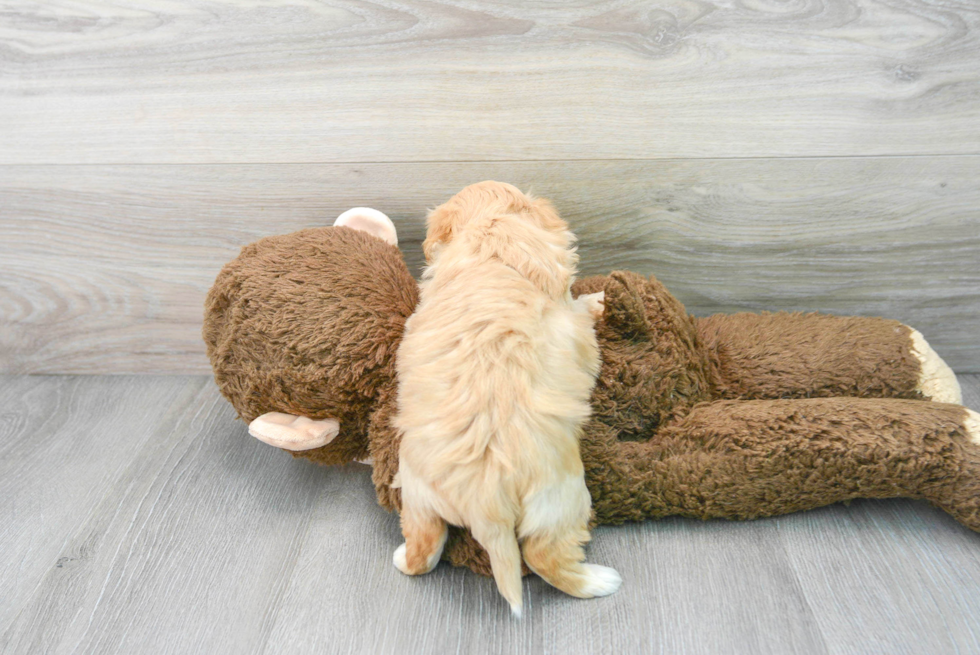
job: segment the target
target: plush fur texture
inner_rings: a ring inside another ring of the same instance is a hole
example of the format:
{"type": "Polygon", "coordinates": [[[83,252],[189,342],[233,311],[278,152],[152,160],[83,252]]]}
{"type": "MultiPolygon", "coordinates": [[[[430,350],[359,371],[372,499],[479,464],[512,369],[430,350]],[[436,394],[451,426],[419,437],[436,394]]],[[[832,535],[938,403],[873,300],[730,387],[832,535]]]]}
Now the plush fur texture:
{"type": "Polygon", "coordinates": [[[517,616],[522,608],[521,560],[552,585],[574,596],[587,597],[616,590],[595,579],[617,581],[617,573],[583,565],[583,546],[589,539],[590,500],[579,450],[582,425],[591,412],[589,399],[600,364],[591,312],[575,304],[569,292],[577,261],[573,236],[548,203],[528,197],[510,185],[486,182],[468,187],[429,214],[426,250],[432,260],[422,277],[420,303],[408,321],[398,354],[398,412],[394,425],[402,433],[399,460],[402,501],[401,520],[406,549],[394,562],[407,574],[427,573],[441,554],[448,524],[467,526],[489,554],[498,588],[517,616]]]}
{"type": "Polygon", "coordinates": [[[397,248],[363,232],[346,227],[331,227],[266,238],[244,248],[238,258],[223,268],[206,300],[204,336],[218,386],[247,422],[267,412],[278,411],[314,419],[337,418],[342,430],[328,447],[312,450],[303,455],[320,464],[342,464],[369,457],[368,426],[379,395],[395,390],[395,354],[404,324],[418,303],[418,288],[397,248]]]}
{"type": "MultiPolygon", "coordinates": [[[[891,320],[795,314],[734,315],[693,319],[658,281],[626,271],[576,282],[573,294],[605,292],[605,314],[596,327],[602,365],[580,447],[596,523],[609,523],[677,515],[699,518],[748,519],[807,509],[860,497],[906,497],[927,499],[973,530],[980,530],[980,446],[970,438],[977,416],[959,405],[930,402],[917,390],[923,374],[907,327],[891,320]]],[[[398,469],[399,438],[391,423],[396,409],[395,353],[419,293],[396,247],[341,226],[264,239],[248,247],[222,271],[208,297],[204,334],[218,386],[245,420],[270,411],[340,420],[340,436],[324,447],[294,454],[321,463],[342,465],[371,453],[379,502],[388,509],[399,509],[399,489],[391,487],[398,469]]],[[[489,575],[487,553],[463,530],[451,528],[442,558],[489,575]]]]}

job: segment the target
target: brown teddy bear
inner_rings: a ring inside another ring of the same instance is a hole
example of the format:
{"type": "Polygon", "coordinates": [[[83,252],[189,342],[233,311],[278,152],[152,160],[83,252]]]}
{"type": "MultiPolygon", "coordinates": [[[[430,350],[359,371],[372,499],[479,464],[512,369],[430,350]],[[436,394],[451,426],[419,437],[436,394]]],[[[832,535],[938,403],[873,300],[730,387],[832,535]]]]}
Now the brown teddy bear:
{"type": "MultiPolygon", "coordinates": [[[[615,523],[674,515],[702,518],[748,519],[804,510],[854,498],[910,497],[927,499],[973,530],[980,530],[980,415],[962,407],[956,377],[916,331],[893,320],[808,314],[736,314],[694,318],[657,280],[626,271],[576,281],[575,294],[605,292],[605,313],[596,326],[603,364],[592,398],[593,411],[580,447],[596,523],[615,523]]],[[[356,209],[342,215],[334,226],[266,238],[244,248],[219,274],[207,298],[203,335],[218,386],[258,438],[320,464],[344,464],[370,457],[379,501],[387,510],[398,509],[398,435],[390,424],[396,400],[395,357],[405,322],[417,303],[417,286],[399,253],[394,226],[380,211],[356,209]]],[[[442,558],[489,576],[489,559],[464,529],[454,529],[442,558]]]]}

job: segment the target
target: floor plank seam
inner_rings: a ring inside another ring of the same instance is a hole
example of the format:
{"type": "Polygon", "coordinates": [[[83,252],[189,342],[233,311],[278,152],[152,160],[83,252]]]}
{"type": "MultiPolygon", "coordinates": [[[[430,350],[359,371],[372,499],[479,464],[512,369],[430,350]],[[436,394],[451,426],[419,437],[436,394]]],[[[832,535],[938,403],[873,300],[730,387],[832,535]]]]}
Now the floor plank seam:
{"type": "Polygon", "coordinates": [[[980,151],[974,152],[894,153],[836,155],[783,155],[684,157],[669,156],[661,157],[547,158],[509,159],[381,160],[242,161],[194,161],[182,162],[164,161],[156,162],[146,161],[64,162],[0,162],[0,168],[28,167],[141,167],[262,166],[354,166],[488,164],[511,164],[586,163],[703,162],[722,161],[726,162],[780,160],[859,160],[915,158],[967,158],[980,156],[980,151]]]}

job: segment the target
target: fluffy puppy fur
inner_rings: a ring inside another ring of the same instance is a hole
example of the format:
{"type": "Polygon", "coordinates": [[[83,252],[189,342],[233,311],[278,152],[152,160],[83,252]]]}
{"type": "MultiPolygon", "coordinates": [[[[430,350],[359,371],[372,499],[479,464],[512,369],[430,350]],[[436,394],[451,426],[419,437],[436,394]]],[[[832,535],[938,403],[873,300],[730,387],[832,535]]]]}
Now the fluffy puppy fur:
{"type": "Polygon", "coordinates": [[[407,575],[430,572],[440,558],[449,523],[468,527],[488,552],[499,591],[519,617],[522,608],[521,559],[547,582],[571,595],[585,598],[613,593],[621,582],[614,569],[583,563],[591,504],[579,451],[580,428],[590,413],[589,397],[600,365],[593,321],[602,308],[595,296],[572,300],[570,289],[577,263],[572,234],[547,200],[530,198],[511,185],[485,182],[468,187],[429,214],[424,249],[429,265],[422,277],[420,303],[407,322],[397,358],[398,410],[394,425],[402,432],[399,478],[402,491],[402,526],[405,542],[394,554],[395,565],[407,575]]]}

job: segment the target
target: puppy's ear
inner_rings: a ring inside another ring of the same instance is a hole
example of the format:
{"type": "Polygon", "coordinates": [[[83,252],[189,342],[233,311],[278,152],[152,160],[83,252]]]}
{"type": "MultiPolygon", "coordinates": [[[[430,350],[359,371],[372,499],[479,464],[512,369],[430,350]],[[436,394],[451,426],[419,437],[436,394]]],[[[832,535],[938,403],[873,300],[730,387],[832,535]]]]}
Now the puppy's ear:
{"type": "Polygon", "coordinates": [[[514,267],[545,293],[556,299],[565,295],[574,279],[578,261],[578,255],[572,246],[576,239],[568,229],[567,223],[561,219],[551,202],[542,198],[536,198],[520,213],[538,227],[545,230],[549,235],[541,238],[528,238],[518,250],[520,261],[514,267]]]}
{"type": "Polygon", "coordinates": [[[543,292],[556,300],[568,293],[577,268],[578,257],[574,249],[568,248],[573,238],[570,233],[562,233],[562,239],[542,241],[532,244],[526,242],[514,244],[500,251],[500,258],[543,292]]]}
{"type": "Polygon", "coordinates": [[[459,226],[460,219],[458,210],[452,202],[448,202],[429,212],[426,220],[427,228],[427,236],[423,243],[423,252],[427,263],[431,264],[434,257],[438,252],[440,248],[452,240],[459,226]]]}
{"type": "Polygon", "coordinates": [[[567,223],[559,216],[557,211],[549,200],[542,198],[538,198],[533,200],[531,204],[530,213],[537,221],[540,227],[553,232],[560,232],[568,229],[567,223]]]}

